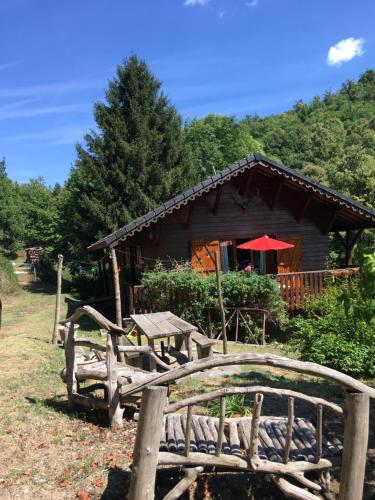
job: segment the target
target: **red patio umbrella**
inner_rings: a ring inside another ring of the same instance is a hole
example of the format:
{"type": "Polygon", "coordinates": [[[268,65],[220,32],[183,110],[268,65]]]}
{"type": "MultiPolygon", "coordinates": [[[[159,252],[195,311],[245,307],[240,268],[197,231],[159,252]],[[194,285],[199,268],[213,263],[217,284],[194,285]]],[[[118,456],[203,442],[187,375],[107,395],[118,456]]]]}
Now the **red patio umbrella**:
{"type": "MultiPolygon", "coordinates": [[[[293,248],[295,245],[284,242],[280,240],[273,239],[266,235],[262,236],[262,237],[249,241],[237,246],[237,248],[241,249],[245,249],[258,251],[263,252],[273,250],[281,250],[293,248]]],[[[264,261],[260,261],[264,264],[261,264],[261,272],[263,273],[265,272],[264,261]]]]}
{"type": "Polygon", "coordinates": [[[262,237],[249,241],[237,246],[237,248],[244,249],[254,250],[258,251],[281,250],[293,248],[295,245],[275,239],[271,238],[266,235],[262,236],[262,237]]]}

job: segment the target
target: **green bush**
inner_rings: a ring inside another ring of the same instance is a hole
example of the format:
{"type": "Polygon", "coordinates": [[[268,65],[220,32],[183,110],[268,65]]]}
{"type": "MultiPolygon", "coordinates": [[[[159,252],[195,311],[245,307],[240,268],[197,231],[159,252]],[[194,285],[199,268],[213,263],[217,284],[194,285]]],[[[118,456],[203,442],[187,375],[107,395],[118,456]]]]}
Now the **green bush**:
{"type": "MultiPolygon", "coordinates": [[[[215,274],[199,274],[194,271],[189,264],[184,265],[176,265],[173,269],[168,271],[160,266],[143,274],[142,282],[145,287],[146,300],[154,310],[169,310],[190,322],[197,324],[204,331],[208,331],[208,320],[207,307],[217,307],[218,300],[215,274]]],[[[261,276],[256,273],[236,272],[222,273],[222,286],[223,300],[225,308],[241,306],[251,309],[246,315],[246,320],[255,333],[258,333],[259,327],[262,317],[258,310],[266,310],[270,320],[281,323],[285,318],[285,308],[284,303],[280,296],[278,285],[275,280],[268,276],[261,276]]],[[[215,332],[220,331],[220,322],[218,313],[216,310],[212,315],[211,329],[215,332]]],[[[241,332],[245,337],[245,329],[241,332]]]]}
{"type": "Polygon", "coordinates": [[[15,292],[19,287],[16,275],[14,271],[12,263],[4,256],[0,254],[0,293],[6,294],[15,292]]]}
{"type": "Polygon", "coordinates": [[[302,359],[324,365],[354,376],[375,376],[375,321],[374,317],[364,319],[356,314],[357,308],[348,309],[344,298],[349,296],[358,298],[360,291],[359,280],[343,281],[339,286],[329,285],[321,295],[306,302],[302,315],[289,322],[288,329],[291,333],[290,348],[299,351],[302,359]]]}

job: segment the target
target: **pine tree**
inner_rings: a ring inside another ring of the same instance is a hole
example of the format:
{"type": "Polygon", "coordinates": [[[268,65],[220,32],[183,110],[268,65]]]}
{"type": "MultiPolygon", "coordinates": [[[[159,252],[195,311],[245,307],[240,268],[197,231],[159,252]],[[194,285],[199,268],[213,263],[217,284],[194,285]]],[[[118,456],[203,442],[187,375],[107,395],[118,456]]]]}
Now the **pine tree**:
{"type": "Polygon", "coordinates": [[[151,208],[168,199],[190,185],[195,179],[190,153],[185,148],[182,137],[182,124],[180,116],[161,90],[161,83],[152,75],[145,62],[140,60],[136,56],[132,56],[117,68],[117,77],[110,82],[106,95],[106,103],[95,103],[95,118],[98,128],[97,132],[92,132],[84,137],[86,145],[77,147],[77,162],[66,185],[65,199],[66,241],[70,243],[69,253],[82,256],[86,246],[150,210],[151,208]]]}

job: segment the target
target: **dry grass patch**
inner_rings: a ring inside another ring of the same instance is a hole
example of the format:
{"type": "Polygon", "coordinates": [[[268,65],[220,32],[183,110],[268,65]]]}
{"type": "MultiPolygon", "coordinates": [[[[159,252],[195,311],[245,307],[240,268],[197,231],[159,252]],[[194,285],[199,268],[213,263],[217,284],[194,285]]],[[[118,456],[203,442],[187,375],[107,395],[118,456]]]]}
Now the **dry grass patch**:
{"type": "MultiPolygon", "coordinates": [[[[63,351],[49,344],[53,327],[54,295],[47,292],[22,291],[18,294],[3,298],[4,327],[0,334],[0,429],[1,443],[0,466],[0,499],[78,499],[84,500],[125,498],[129,481],[129,466],[131,462],[135,435],[135,422],[126,419],[124,429],[114,432],[107,428],[106,415],[88,411],[70,411],[67,406],[66,389],[60,378],[59,374],[64,365],[63,351]]],[[[312,394],[339,400],[343,395],[330,384],[318,382],[308,377],[275,369],[255,370],[250,367],[243,367],[229,375],[222,374],[215,378],[188,379],[172,389],[172,399],[178,399],[224,386],[257,383],[276,386],[281,385],[312,394]]],[[[238,480],[233,476],[218,476],[214,475],[198,481],[195,498],[248,498],[249,494],[259,499],[280,498],[271,485],[267,485],[261,480],[251,484],[252,478],[243,478],[238,492],[238,480]]],[[[267,352],[285,355],[279,347],[259,348],[230,344],[230,352],[244,351],[267,352]]],[[[285,413],[284,403],[267,397],[265,401],[265,414],[285,413]]],[[[375,464],[371,460],[375,453],[370,451],[367,491],[367,498],[374,494],[374,474],[375,464]]],[[[164,488],[176,479],[161,474],[159,484],[164,488]]],[[[374,449],[375,414],[373,407],[370,448],[374,449]]],[[[83,324],[84,336],[90,334],[102,341],[96,332],[90,330],[90,324],[83,324]]]]}

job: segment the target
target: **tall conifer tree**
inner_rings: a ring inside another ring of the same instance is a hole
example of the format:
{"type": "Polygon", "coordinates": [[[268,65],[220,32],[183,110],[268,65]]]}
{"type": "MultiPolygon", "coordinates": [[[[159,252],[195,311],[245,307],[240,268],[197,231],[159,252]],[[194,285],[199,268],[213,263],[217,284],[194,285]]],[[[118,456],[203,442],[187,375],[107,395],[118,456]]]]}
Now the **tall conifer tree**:
{"type": "Polygon", "coordinates": [[[117,68],[117,77],[110,82],[106,95],[106,103],[95,103],[95,118],[99,131],[92,131],[84,137],[86,145],[77,147],[78,158],[67,184],[65,208],[68,225],[65,229],[66,241],[70,243],[69,252],[78,255],[83,253],[88,244],[129,222],[189,186],[195,179],[192,162],[183,142],[181,118],[161,90],[161,84],[152,74],[145,63],[133,55],[121,66],[117,68]]]}

